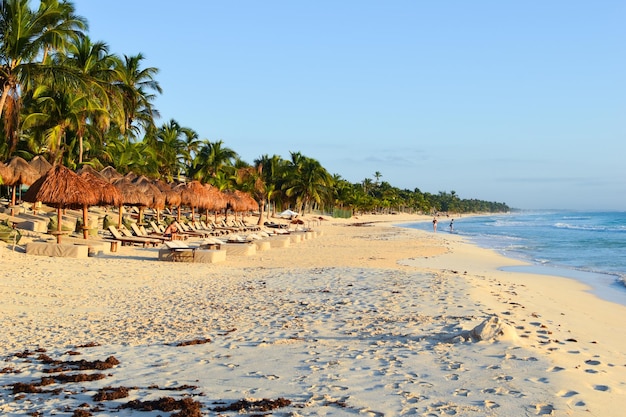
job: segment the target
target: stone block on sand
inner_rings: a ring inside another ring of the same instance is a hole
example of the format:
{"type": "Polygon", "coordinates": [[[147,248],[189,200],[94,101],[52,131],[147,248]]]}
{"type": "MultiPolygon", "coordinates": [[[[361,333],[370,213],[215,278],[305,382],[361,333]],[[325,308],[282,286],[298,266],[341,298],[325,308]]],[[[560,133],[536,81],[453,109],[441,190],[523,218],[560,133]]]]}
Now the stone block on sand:
{"type": "Polygon", "coordinates": [[[88,257],[89,249],[87,245],[62,244],[43,242],[29,242],[26,246],[26,253],[32,255],[56,257],[86,258],[88,257]]]}

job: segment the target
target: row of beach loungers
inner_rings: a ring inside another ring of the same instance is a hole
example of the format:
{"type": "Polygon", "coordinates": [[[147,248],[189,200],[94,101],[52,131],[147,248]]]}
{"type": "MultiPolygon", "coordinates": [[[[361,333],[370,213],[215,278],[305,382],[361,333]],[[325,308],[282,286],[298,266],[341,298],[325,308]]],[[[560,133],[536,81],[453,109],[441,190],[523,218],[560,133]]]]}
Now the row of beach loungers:
{"type": "MultiPolygon", "coordinates": [[[[121,228],[109,227],[86,240],[79,237],[74,237],[67,231],[60,244],[52,242],[52,236],[45,234],[48,217],[43,213],[37,215],[25,213],[16,217],[4,215],[7,221],[18,224],[18,228],[33,232],[26,235],[33,240],[26,243],[26,253],[45,256],[81,257],[94,256],[102,253],[117,252],[118,246],[135,245],[154,248],[159,247],[159,260],[198,262],[218,262],[225,259],[225,254],[234,255],[250,255],[260,251],[278,247],[285,247],[294,242],[317,236],[317,233],[299,226],[293,226],[297,230],[288,230],[286,224],[266,223],[262,226],[247,224],[240,220],[214,222],[200,221],[175,223],[178,231],[172,234],[165,234],[166,226],[151,220],[143,226],[132,221],[128,229],[123,226],[121,228]],[[26,228],[22,229],[20,222],[27,222],[26,228]],[[39,235],[33,239],[33,235],[39,235]]],[[[68,213],[70,218],[74,213],[68,213]]],[[[105,215],[100,213],[100,219],[105,215]]]]}

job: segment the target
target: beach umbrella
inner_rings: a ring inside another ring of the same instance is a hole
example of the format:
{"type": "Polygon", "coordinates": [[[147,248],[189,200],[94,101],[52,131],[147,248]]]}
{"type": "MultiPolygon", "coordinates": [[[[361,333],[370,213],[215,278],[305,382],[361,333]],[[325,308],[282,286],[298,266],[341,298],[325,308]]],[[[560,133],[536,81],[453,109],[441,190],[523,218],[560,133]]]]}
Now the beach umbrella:
{"type": "Polygon", "coordinates": [[[112,181],[113,183],[120,191],[122,195],[122,201],[119,205],[118,227],[122,226],[123,207],[124,205],[135,206],[148,206],[151,202],[151,198],[141,192],[139,188],[133,181],[126,177],[122,177],[112,181]]]}
{"type": "MultiPolygon", "coordinates": [[[[192,181],[178,186],[181,192],[181,204],[191,207],[191,219],[194,220],[195,208],[200,207],[205,207],[205,205],[209,203],[210,196],[208,190],[198,181],[192,181]]],[[[180,219],[180,209],[179,211],[179,221],[180,219]]]]}
{"type": "Polygon", "coordinates": [[[38,172],[26,161],[20,157],[14,157],[7,165],[9,172],[8,178],[4,180],[5,185],[12,185],[11,211],[11,215],[14,215],[13,208],[16,204],[16,189],[22,185],[30,185],[36,181],[40,176],[38,172]]]}
{"type": "Polygon", "coordinates": [[[0,162],[0,185],[4,185],[6,180],[11,174],[10,170],[6,164],[2,162],[0,162]]]}
{"type": "MultiPolygon", "coordinates": [[[[119,189],[114,185],[109,182],[95,170],[87,165],[80,169],[80,177],[87,182],[97,195],[99,201],[94,205],[104,205],[119,206],[122,201],[122,195],[119,189]]],[[[88,238],[88,204],[83,204],[83,235],[84,239],[88,238]]]]}
{"type": "Polygon", "coordinates": [[[299,215],[299,213],[293,211],[288,209],[280,213],[278,216],[284,218],[293,218],[299,215]]]}
{"type": "MultiPolygon", "coordinates": [[[[176,189],[174,184],[169,184],[161,180],[154,180],[153,183],[161,192],[165,198],[165,206],[174,207],[174,206],[179,207],[181,203],[181,199],[180,190],[176,189]]],[[[160,222],[159,210],[157,210],[157,222],[160,222]]]]}
{"type": "Polygon", "coordinates": [[[57,243],[61,243],[62,210],[66,208],[79,208],[85,205],[93,205],[98,203],[98,197],[91,185],[77,174],[62,165],[56,165],[43,176],[34,182],[24,196],[24,200],[32,203],[40,201],[44,203],[57,208],[57,243]]]}
{"type": "Polygon", "coordinates": [[[48,170],[52,168],[52,164],[49,163],[43,156],[39,155],[38,155],[28,162],[31,167],[32,167],[38,172],[39,176],[43,176],[44,174],[48,172],[48,170]]]}
{"type": "Polygon", "coordinates": [[[209,211],[214,211],[216,215],[216,221],[217,219],[217,213],[222,210],[226,208],[228,203],[225,195],[216,187],[209,184],[203,184],[207,192],[207,201],[203,208],[206,210],[206,218],[209,219],[209,211]]]}
{"type": "Polygon", "coordinates": [[[163,209],[165,206],[166,199],[162,192],[155,186],[151,180],[144,176],[139,176],[132,180],[132,182],[138,189],[142,193],[148,197],[148,205],[139,205],[139,223],[143,223],[143,214],[146,207],[152,208],[156,210],[163,209]]]}
{"type": "Polygon", "coordinates": [[[100,172],[101,175],[110,182],[112,182],[123,177],[123,175],[121,174],[111,166],[106,166],[108,167],[103,168],[100,172]]]}

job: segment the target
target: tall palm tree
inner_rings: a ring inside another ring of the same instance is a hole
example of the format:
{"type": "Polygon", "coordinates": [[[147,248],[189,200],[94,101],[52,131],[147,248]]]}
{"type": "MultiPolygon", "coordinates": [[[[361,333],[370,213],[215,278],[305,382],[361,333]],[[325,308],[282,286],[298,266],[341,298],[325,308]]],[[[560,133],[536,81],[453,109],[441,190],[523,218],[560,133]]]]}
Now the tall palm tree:
{"type": "Polygon", "coordinates": [[[85,134],[89,134],[92,141],[102,138],[105,131],[109,129],[111,121],[123,123],[122,113],[117,105],[119,98],[114,94],[118,92],[111,87],[111,83],[115,78],[114,66],[117,61],[116,57],[109,53],[108,45],[103,42],[92,42],[88,35],[74,40],[67,46],[67,53],[59,54],[57,58],[59,65],[66,65],[75,69],[86,79],[92,81],[84,93],[88,96],[90,107],[94,111],[85,111],[77,124],[77,132],[79,146],[78,153],[78,163],[82,165],[84,150],[83,141],[85,134]]]}
{"type": "Polygon", "coordinates": [[[158,111],[153,107],[152,102],[156,96],[150,92],[163,93],[160,84],[154,79],[159,70],[154,67],[141,68],[141,64],[144,59],[143,55],[140,53],[133,56],[124,55],[124,59],[119,59],[115,67],[116,77],[114,83],[120,94],[124,117],[124,121],[121,127],[122,133],[131,136],[137,136],[141,130],[148,131],[155,126],[155,119],[159,117],[158,111]]]}
{"type": "Polygon", "coordinates": [[[299,211],[303,211],[306,207],[311,210],[313,202],[320,204],[326,197],[331,189],[332,179],[331,175],[327,172],[317,160],[303,156],[299,153],[292,153],[292,160],[289,166],[287,176],[283,185],[283,189],[288,197],[294,198],[299,211]]]}
{"type": "Polygon", "coordinates": [[[268,190],[262,173],[263,169],[262,164],[258,164],[255,166],[250,166],[237,169],[237,183],[242,191],[246,192],[253,196],[259,207],[259,216],[258,225],[262,225],[265,204],[268,196],[268,190]]]}
{"type": "Polygon", "coordinates": [[[155,148],[160,177],[169,182],[178,177],[183,167],[185,156],[187,152],[188,137],[197,137],[197,134],[191,129],[180,126],[174,119],[163,125],[156,131],[154,138],[146,137],[146,141],[155,148]]]}
{"type": "Polygon", "coordinates": [[[254,160],[254,165],[261,170],[267,193],[268,210],[267,215],[269,219],[270,212],[275,211],[276,202],[281,200],[281,187],[284,176],[287,161],[277,155],[269,157],[266,153],[259,158],[254,160]],[[274,202],[274,207],[272,210],[272,202],[274,202]]]}
{"type": "Polygon", "coordinates": [[[202,182],[211,182],[211,178],[216,177],[219,172],[224,169],[233,166],[235,161],[238,157],[237,153],[229,147],[225,147],[222,140],[211,142],[206,140],[198,153],[194,159],[190,172],[190,176],[194,179],[200,180],[202,182]]]}
{"type": "Polygon", "coordinates": [[[83,19],[74,15],[73,3],[53,0],[41,1],[40,6],[37,10],[31,10],[29,0],[5,0],[0,3],[0,115],[4,122],[5,135],[9,143],[7,150],[10,155],[17,147],[21,96],[32,87],[35,82],[54,79],[58,83],[68,83],[77,85],[84,81],[72,70],[64,66],[48,65],[47,52],[53,49],[62,49],[68,40],[81,36],[87,25],[83,19]]]}

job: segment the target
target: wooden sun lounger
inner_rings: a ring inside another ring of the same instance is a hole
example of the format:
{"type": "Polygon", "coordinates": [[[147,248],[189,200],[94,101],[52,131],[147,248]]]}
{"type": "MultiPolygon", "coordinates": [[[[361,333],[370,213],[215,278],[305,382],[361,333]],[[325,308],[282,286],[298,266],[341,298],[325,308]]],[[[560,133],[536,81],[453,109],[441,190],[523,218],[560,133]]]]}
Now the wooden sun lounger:
{"type": "Polygon", "coordinates": [[[151,235],[148,234],[143,232],[140,227],[133,223],[131,227],[137,238],[138,237],[149,238],[153,239],[157,239],[163,242],[172,240],[171,237],[167,237],[162,235],[155,234],[151,235]]]}
{"type": "Polygon", "coordinates": [[[124,236],[115,226],[109,226],[108,229],[115,239],[121,242],[123,245],[140,244],[144,247],[149,246],[147,245],[155,246],[161,243],[161,241],[157,239],[124,236]]]}

